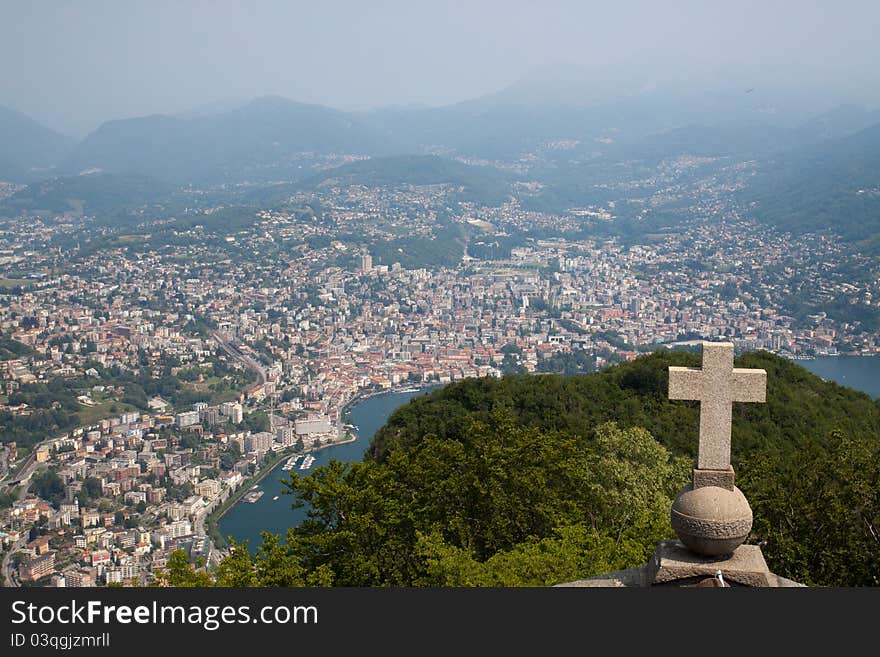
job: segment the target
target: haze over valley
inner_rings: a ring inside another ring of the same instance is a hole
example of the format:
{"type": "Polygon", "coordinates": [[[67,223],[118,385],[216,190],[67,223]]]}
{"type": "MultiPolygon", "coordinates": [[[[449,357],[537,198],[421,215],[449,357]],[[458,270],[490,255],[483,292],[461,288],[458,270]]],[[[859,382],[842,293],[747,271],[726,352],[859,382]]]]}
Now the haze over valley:
{"type": "MultiPolygon", "coordinates": [[[[880,405],[866,382],[880,359],[880,91],[875,5],[771,2],[720,8],[698,3],[454,3],[444,10],[421,3],[234,3],[53,3],[53,13],[26,6],[0,8],[0,59],[16,63],[0,70],[0,506],[1,580],[12,585],[75,586],[166,582],[172,567],[198,585],[543,585],[627,566],[629,558],[647,559],[668,525],[668,505],[695,449],[696,408],[668,400],[668,364],[696,365],[692,352],[703,340],[733,342],[738,359],[769,370],[768,405],[734,413],[734,455],[761,504],[755,531],[775,569],[808,583],[862,585],[878,560],[862,518],[837,512],[833,534],[848,537],[842,566],[835,545],[818,544],[811,483],[799,473],[834,471],[825,481],[876,479],[876,466],[842,472],[851,463],[876,463],[880,405]],[[296,467],[295,494],[334,521],[293,526],[285,548],[267,538],[265,551],[287,565],[282,580],[230,546],[218,520],[235,504],[260,504],[245,519],[289,511],[289,502],[260,500],[260,478],[296,467]],[[612,488],[616,460],[648,476],[612,509],[596,491],[612,488]],[[417,400],[394,414],[377,399],[366,445],[352,419],[366,399],[391,394],[417,400]],[[853,357],[860,393],[807,373],[796,361],[810,361],[822,375],[842,369],[836,357],[853,357]],[[369,456],[309,479],[317,450],[369,456]],[[459,472],[512,473],[488,506],[481,485],[459,472]],[[807,521],[799,526],[783,515],[780,490],[796,490],[807,521]],[[394,515],[418,497],[419,515],[394,515]],[[774,487],[773,470],[783,471],[786,484],[774,487]]],[[[841,491],[821,488],[835,504],[841,491]]]]}

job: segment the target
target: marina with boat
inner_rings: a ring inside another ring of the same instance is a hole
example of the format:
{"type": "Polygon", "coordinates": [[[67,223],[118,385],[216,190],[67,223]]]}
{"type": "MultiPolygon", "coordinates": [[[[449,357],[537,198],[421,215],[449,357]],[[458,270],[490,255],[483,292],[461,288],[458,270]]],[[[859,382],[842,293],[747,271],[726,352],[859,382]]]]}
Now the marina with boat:
{"type": "Polygon", "coordinates": [[[410,399],[430,391],[430,387],[420,387],[418,391],[408,392],[394,391],[390,393],[364,395],[353,401],[351,406],[342,413],[339,436],[334,440],[327,440],[322,436],[320,445],[307,445],[305,450],[287,453],[267,472],[261,486],[267,493],[255,504],[233,504],[218,522],[218,530],[222,535],[234,537],[236,541],[249,541],[249,550],[254,551],[261,543],[263,530],[284,536],[289,528],[298,524],[306,519],[307,508],[291,509],[284,496],[288,471],[298,471],[302,475],[310,474],[316,467],[325,465],[332,459],[346,463],[359,461],[363,458],[365,446],[373,437],[375,432],[395,409],[410,399]],[[315,460],[303,471],[298,470],[306,461],[308,455],[315,460]]]}
{"type": "Polygon", "coordinates": [[[301,458],[303,459],[299,465],[298,469],[304,471],[309,469],[313,464],[316,458],[309,453],[303,454],[305,455],[297,454],[290,457],[281,468],[284,471],[289,471],[296,467],[297,462],[301,458]]]}
{"type": "Polygon", "coordinates": [[[264,495],[264,491],[260,490],[252,490],[243,496],[242,500],[248,503],[252,504],[257,502],[264,495]]]}

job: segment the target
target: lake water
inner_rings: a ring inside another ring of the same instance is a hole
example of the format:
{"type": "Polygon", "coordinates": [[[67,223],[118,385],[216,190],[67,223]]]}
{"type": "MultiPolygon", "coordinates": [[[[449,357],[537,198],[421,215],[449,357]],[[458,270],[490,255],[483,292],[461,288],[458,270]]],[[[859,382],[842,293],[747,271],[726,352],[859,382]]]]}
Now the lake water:
{"type": "MultiPolygon", "coordinates": [[[[238,542],[248,539],[251,552],[262,543],[261,532],[265,531],[285,537],[288,528],[301,522],[306,516],[305,509],[291,509],[292,496],[283,494],[284,487],[280,481],[288,475],[281,468],[288,459],[284,458],[259,484],[259,489],[265,493],[256,503],[239,502],[220,519],[219,530],[223,537],[231,536],[238,542]]],[[[367,398],[353,405],[348,414],[347,422],[359,427],[357,441],[318,450],[311,454],[316,458],[311,469],[305,472],[298,469],[301,459],[294,468],[297,473],[306,474],[319,465],[325,465],[332,459],[346,462],[361,461],[374,435],[394,410],[414,397],[424,394],[434,388],[426,388],[415,392],[394,392],[367,398]]]]}
{"type": "Polygon", "coordinates": [[[823,356],[810,360],[799,360],[795,362],[813,373],[823,378],[857,390],[863,391],[876,398],[880,396],[880,356],[823,356]]]}

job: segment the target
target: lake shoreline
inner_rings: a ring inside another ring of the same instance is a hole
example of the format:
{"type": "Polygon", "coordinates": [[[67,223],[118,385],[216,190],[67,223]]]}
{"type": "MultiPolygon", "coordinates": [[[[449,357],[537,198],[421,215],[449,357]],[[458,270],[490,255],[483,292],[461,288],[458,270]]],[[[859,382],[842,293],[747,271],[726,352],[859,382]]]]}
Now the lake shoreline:
{"type": "Polygon", "coordinates": [[[312,448],[304,452],[279,452],[280,457],[271,464],[262,468],[241,485],[218,509],[207,516],[205,520],[206,525],[212,522],[218,524],[224,515],[241,503],[243,496],[284,463],[285,459],[297,455],[303,455],[340,445],[349,444],[358,440],[358,436],[352,435],[351,437],[340,441],[335,441],[312,448]]]}
{"type": "MultiPolygon", "coordinates": [[[[408,385],[389,390],[370,390],[353,397],[340,407],[343,423],[358,426],[351,436],[344,440],[324,445],[313,451],[318,460],[314,463],[315,467],[325,466],[330,460],[352,463],[361,461],[374,436],[396,409],[409,401],[443,385],[434,381],[417,387],[408,381],[408,385]]],[[[253,549],[261,543],[260,535],[262,531],[283,535],[289,527],[297,525],[305,519],[303,510],[291,510],[288,505],[281,505],[274,498],[283,494],[282,476],[266,477],[281,465],[277,461],[274,466],[262,473],[264,497],[252,504],[245,503],[239,498],[219,515],[214,526],[221,537],[231,536],[238,542],[248,540],[253,549]]]]}

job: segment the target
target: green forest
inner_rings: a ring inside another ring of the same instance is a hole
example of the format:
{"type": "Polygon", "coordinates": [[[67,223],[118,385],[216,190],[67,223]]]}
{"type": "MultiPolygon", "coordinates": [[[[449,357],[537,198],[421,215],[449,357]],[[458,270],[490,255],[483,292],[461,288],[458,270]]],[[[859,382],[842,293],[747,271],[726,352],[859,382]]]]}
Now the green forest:
{"type": "MultiPolygon", "coordinates": [[[[267,534],[253,557],[242,545],[211,576],[180,563],[168,572],[169,582],[176,585],[277,586],[546,586],[645,563],[660,539],[674,536],[668,521],[671,501],[688,479],[697,447],[698,403],[667,400],[668,365],[699,366],[699,354],[659,351],[596,373],[576,376],[532,375],[464,380],[420,397],[397,410],[377,434],[362,463],[332,463],[304,477],[292,471],[286,483],[295,505],[308,505],[310,518],[281,537],[267,534]]],[[[820,379],[795,364],[763,351],[739,356],[736,366],[768,370],[767,404],[734,404],[733,455],[738,485],[752,503],[755,519],[749,542],[760,545],[772,571],[812,586],[870,586],[880,584],[880,403],[866,395],[820,379]]]]}

